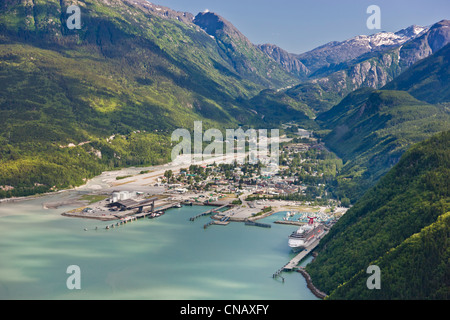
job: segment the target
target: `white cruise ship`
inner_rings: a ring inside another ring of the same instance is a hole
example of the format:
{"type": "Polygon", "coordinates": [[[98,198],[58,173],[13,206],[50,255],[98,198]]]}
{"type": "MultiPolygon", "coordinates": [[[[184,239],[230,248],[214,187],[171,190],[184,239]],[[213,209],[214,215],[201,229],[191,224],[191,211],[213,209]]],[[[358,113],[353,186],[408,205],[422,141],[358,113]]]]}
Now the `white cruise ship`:
{"type": "Polygon", "coordinates": [[[295,251],[302,250],[309,246],[315,240],[324,232],[324,225],[314,222],[314,218],[307,217],[310,219],[308,224],[300,227],[297,231],[293,232],[289,237],[288,245],[295,251]]]}

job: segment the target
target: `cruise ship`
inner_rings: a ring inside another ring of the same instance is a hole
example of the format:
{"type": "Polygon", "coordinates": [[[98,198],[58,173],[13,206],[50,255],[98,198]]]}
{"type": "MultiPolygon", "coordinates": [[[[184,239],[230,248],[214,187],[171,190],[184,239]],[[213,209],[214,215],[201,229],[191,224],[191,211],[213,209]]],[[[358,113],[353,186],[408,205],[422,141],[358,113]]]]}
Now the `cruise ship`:
{"type": "Polygon", "coordinates": [[[308,217],[310,222],[306,225],[302,226],[296,231],[292,233],[289,237],[289,246],[295,251],[303,250],[311,244],[315,240],[324,232],[324,228],[323,224],[313,222],[315,218],[308,217]]]}

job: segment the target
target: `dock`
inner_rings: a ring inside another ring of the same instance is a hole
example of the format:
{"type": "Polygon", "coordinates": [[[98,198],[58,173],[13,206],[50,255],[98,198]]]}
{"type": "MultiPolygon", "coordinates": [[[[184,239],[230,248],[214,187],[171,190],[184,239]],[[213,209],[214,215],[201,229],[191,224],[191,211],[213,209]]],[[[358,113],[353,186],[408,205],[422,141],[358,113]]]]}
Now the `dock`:
{"type": "Polygon", "coordinates": [[[229,206],[228,204],[226,205],[222,205],[224,206],[217,207],[206,212],[202,213],[190,218],[189,220],[192,221],[194,221],[199,218],[205,216],[210,215],[214,213],[218,213],[218,210],[220,210],[224,208],[229,206]]]}
{"type": "Polygon", "coordinates": [[[155,208],[154,211],[155,212],[160,211],[164,211],[172,208],[176,208],[180,206],[181,206],[181,202],[176,202],[174,203],[169,204],[159,207],[155,208]]]}
{"type": "Polygon", "coordinates": [[[321,235],[321,236],[312,243],[306,248],[295,256],[290,262],[283,267],[283,270],[287,271],[291,271],[295,269],[302,260],[316,248],[324,234],[321,235]]]}
{"type": "Polygon", "coordinates": [[[321,239],[328,233],[329,229],[323,232],[323,233],[319,235],[317,239],[302,251],[298,254],[286,265],[285,265],[283,269],[287,271],[291,271],[295,269],[301,261],[302,260],[315,249],[320,242],[321,239]]]}
{"type": "Polygon", "coordinates": [[[231,222],[227,221],[210,221],[210,222],[204,225],[204,229],[205,229],[212,225],[216,225],[225,226],[229,224],[231,222]]]}
{"type": "Polygon", "coordinates": [[[292,259],[285,265],[278,270],[273,274],[273,278],[275,279],[279,277],[281,277],[284,282],[284,278],[280,275],[284,271],[291,271],[296,270],[298,271],[303,268],[297,266],[299,263],[316,248],[320,241],[328,232],[329,231],[324,231],[317,239],[306,248],[300,252],[292,259]]]}
{"type": "Polygon", "coordinates": [[[271,225],[270,224],[260,223],[252,221],[247,221],[246,220],[245,225],[252,226],[254,226],[266,228],[271,228],[271,225]]]}
{"type": "Polygon", "coordinates": [[[215,220],[211,221],[208,223],[204,225],[204,229],[205,229],[212,225],[218,225],[225,226],[229,224],[230,223],[229,218],[228,216],[224,216],[220,221],[215,220]]]}
{"type": "Polygon", "coordinates": [[[277,221],[273,222],[276,224],[293,225],[298,226],[302,226],[306,224],[305,222],[293,221],[289,221],[279,220],[281,221],[277,221]]]}
{"type": "MultiPolygon", "coordinates": [[[[157,208],[152,211],[144,212],[140,212],[133,214],[131,214],[124,216],[117,214],[113,216],[116,220],[120,220],[120,221],[104,227],[104,229],[108,230],[116,228],[131,222],[139,220],[144,218],[149,217],[155,212],[164,211],[178,206],[182,204],[178,203],[172,203],[157,208]]],[[[96,227],[95,230],[98,230],[98,227],[96,227]]],[[[87,229],[84,230],[87,231],[87,229]]]]}
{"type": "MultiPolygon", "coordinates": [[[[229,224],[230,222],[230,216],[226,216],[226,215],[219,220],[215,220],[211,221],[208,223],[204,225],[204,229],[205,229],[212,225],[218,225],[225,226],[229,224]]],[[[217,209],[210,210],[217,213],[217,211],[215,211],[219,209],[217,209]]],[[[227,207],[227,205],[223,206],[221,208],[227,207]]],[[[192,219],[191,221],[193,221],[192,219]]]]}

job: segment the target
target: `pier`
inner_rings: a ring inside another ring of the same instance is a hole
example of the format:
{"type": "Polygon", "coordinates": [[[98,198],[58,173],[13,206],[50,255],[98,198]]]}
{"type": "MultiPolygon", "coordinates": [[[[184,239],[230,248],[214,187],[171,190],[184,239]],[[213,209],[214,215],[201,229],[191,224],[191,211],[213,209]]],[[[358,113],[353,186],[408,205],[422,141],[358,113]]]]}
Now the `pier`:
{"type": "Polygon", "coordinates": [[[316,248],[319,243],[321,238],[322,238],[325,233],[322,233],[317,239],[302,251],[295,256],[290,262],[283,267],[283,270],[287,271],[291,271],[295,269],[302,260],[316,248]]]}
{"type": "Polygon", "coordinates": [[[220,210],[229,206],[228,204],[226,205],[224,205],[217,208],[212,209],[206,212],[202,213],[190,218],[189,220],[192,221],[194,221],[199,218],[205,216],[210,215],[214,213],[217,214],[219,210],[220,210]]]}
{"type": "MultiPolygon", "coordinates": [[[[226,216],[226,215],[219,220],[215,220],[211,221],[208,223],[204,225],[204,229],[205,229],[212,225],[218,225],[225,226],[229,224],[230,223],[229,218],[230,220],[230,216],[226,216]]],[[[217,211],[215,211],[219,209],[214,209],[213,212],[217,213],[217,211]]],[[[220,208],[223,208],[228,206],[224,206],[220,208]]],[[[193,221],[192,219],[191,221],[193,221]]]]}
{"type": "Polygon", "coordinates": [[[204,225],[204,229],[205,229],[212,225],[218,225],[225,226],[229,224],[230,222],[227,220],[222,220],[224,221],[220,220],[222,221],[211,221],[208,223],[204,225]]]}
{"type": "MultiPolygon", "coordinates": [[[[114,215],[114,217],[120,221],[104,227],[104,229],[109,230],[114,228],[119,227],[128,223],[142,219],[148,217],[157,212],[163,211],[173,208],[177,208],[182,204],[178,203],[171,203],[173,204],[168,204],[157,208],[153,211],[143,212],[139,212],[140,210],[136,213],[134,214],[130,214],[126,216],[114,215]]],[[[96,227],[95,229],[96,231],[100,228],[96,227]]],[[[87,231],[87,228],[83,230],[87,231]]]]}
{"type": "Polygon", "coordinates": [[[153,212],[162,211],[163,211],[173,208],[179,208],[181,206],[181,202],[176,202],[174,203],[169,204],[159,207],[155,208],[153,212]]]}
{"type": "Polygon", "coordinates": [[[271,228],[271,225],[270,224],[260,223],[252,221],[247,221],[246,220],[245,225],[252,226],[254,226],[266,228],[271,228]]]}
{"type": "Polygon", "coordinates": [[[207,229],[209,226],[214,225],[218,225],[225,226],[229,224],[231,222],[225,221],[210,221],[210,222],[204,225],[204,229],[207,229]]]}
{"type": "Polygon", "coordinates": [[[272,277],[275,279],[279,277],[283,278],[283,282],[284,282],[284,278],[280,275],[284,271],[291,271],[295,270],[301,272],[303,275],[304,271],[302,267],[298,267],[298,264],[309,254],[315,249],[320,242],[321,238],[326,235],[329,231],[325,231],[320,235],[319,235],[317,239],[307,247],[299,253],[285,265],[275,272],[272,277]]]}

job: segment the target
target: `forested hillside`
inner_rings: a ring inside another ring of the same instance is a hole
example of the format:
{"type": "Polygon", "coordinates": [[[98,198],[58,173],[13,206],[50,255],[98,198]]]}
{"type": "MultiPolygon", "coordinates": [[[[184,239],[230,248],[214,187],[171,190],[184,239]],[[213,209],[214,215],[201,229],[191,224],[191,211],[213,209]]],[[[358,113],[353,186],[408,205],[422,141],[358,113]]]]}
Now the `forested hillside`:
{"type": "Polygon", "coordinates": [[[330,299],[449,299],[450,290],[448,261],[450,257],[449,237],[450,233],[450,130],[436,135],[429,139],[414,146],[406,152],[397,165],[391,170],[351,208],[320,243],[316,260],[306,267],[315,285],[328,293],[330,299]],[[381,270],[381,290],[369,290],[366,285],[366,281],[369,276],[365,270],[371,265],[378,265],[381,270]]]}
{"type": "MultiPolygon", "coordinates": [[[[222,54],[219,41],[205,32],[183,13],[160,8],[146,1],[96,0],[76,1],[81,10],[82,29],[70,31],[65,24],[68,17],[65,11],[72,1],[40,0],[31,2],[15,0],[0,4],[0,197],[26,195],[78,185],[105,170],[123,166],[160,164],[170,160],[170,134],[177,128],[193,129],[194,120],[202,120],[204,128],[235,128],[241,123],[248,125],[261,125],[261,117],[241,104],[262,90],[295,83],[295,79],[273,61],[262,61],[259,67],[264,71],[264,63],[271,63],[269,76],[263,72],[251,74],[237,65],[246,65],[250,70],[257,61],[246,54],[244,44],[234,49],[234,55],[239,59],[239,63],[222,54]]],[[[264,121],[265,128],[272,123],[264,121]]]]}
{"type": "Polygon", "coordinates": [[[450,44],[447,44],[446,46],[431,56],[421,60],[391,82],[386,85],[383,89],[390,90],[401,90],[409,92],[413,96],[418,99],[431,103],[450,102],[450,68],[448,67],[450,64],[450,44]]]}
{"type": "Polygon", "coordinates": [[[332,131],[324,139],[328,147],[344,159],[345,165],[338,178],[337,188],[342,197],[347,197],[354,201],[363,195],[365,191],[376,183],[393,165],[397,163],[403,153],[412,145],[442,131],[448,130],[450,126],[449,100],[445,89],[449,84],[448,76],[450,68],[447,57],[448,45],[428,58],[415,64],[397,79],[380,90],[368,88],[362,88],[351,93],[332,109],[318,116],[316,120],[322,127],[332,131]],[[412,96],[413,94],[424,100],[419,100],[412,96]],[[388,88],[405,90],[385,90],[388,88]]]}

